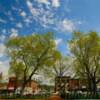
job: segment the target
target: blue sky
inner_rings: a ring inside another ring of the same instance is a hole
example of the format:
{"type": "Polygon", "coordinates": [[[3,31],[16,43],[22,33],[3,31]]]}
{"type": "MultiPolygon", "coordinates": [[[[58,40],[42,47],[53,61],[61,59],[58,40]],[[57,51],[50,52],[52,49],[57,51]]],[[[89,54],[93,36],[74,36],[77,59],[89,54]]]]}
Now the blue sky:
{"type": "Polygon", "coordinates": [[[71,35],[72,31],[77,30],[78,30],[86,32],[93,30],[94,31],[100,32],[100,0],[0,0],[0,63],[1,71],[5,71],[8,67],[4,67],[7,66],[9,66],[9,61],[6,56],[5,52],[6,48],[4,44],[8,37],[9,38],[20,35],[29,35],[33,33],[37,33],[42,34],[48,32],[53,32],[55,37],[55,41],[57,45],[58,50],[60,50],[61,51],[63,55],[68,55],[69,53],[67,42],[71,37],[71,35]]]}

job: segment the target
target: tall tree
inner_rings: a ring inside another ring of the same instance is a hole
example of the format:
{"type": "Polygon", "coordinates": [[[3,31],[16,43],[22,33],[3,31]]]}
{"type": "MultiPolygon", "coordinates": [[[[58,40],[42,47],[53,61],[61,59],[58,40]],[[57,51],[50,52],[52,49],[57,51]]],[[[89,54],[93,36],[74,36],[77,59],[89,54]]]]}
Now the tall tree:
{"type": "Polygon", "coordinates": [[[53,68],[53,74],[54,72],[55,76],[62,76],[60,77],[64,76],[69,75],[71,74],[69,73],[71,68],[71,62],[69,57],[60,57],[62,58],[57,61],[56,62],[53,67],[52,70],[53,68]]]}
{"type": "Polygon", "coordinates": [[[55,91],[59,91],[60,95],[63,96],[65,95],[66,90],[66,86],[67,82],[66,82],[68,77],[71,76],[72,76],[71,69],[71,63],[70,59],[71,61],[70,57],[60,57],[62,58],[58,60],[54,65],[52,69],[52,73],[55,75],[55,91]],[[65,76],[65,80],[64,78],[65,76]]]}
{"type": "Polygon", "coordinates": [[[37,73],[39,71],[37,70],[43,69],[43,66],[50,66],[56,61],[58,53],[55,47],[55,43],[53,37],[51,33],[46,33],[48,34],[41,34],[43,35],[35,34],[30,36],[18,37],[10,38],[6,45],[8,49],[8,53],[11,59],[11,69],[13,68],[14,73],[17,75],[19,75],[20,71],[22,71],[22,76],[23,82],[22,89],[21,93],[23,93],[23,91],[27,83],[32,79],[33,75],[37,73]],[[22,70],[19,70],[20,69],[22,70]]]}
{"type": "Polygon", "coordinates": [[[93,94],[96,94],[97,89],[97,85],[99,81],[100,71],[100,38],[96,32],[90,32],[87,34],[83,34],[80,32],[74,32],[74,34],[72,40],[70,41],[70,45],[71,53],[73,54],[75,61],[75,66],[76,74],[86,79],[87,79],[88,85],[89,90],[92,91],[93,94]]]}
{"type": "Polygon", "coordinates": [[[47,78],[48,76],[51,81],[52,84],[52,81],[54,85],[55,83],[55,92],[59,91],[60,94],[64,94],[66,89],[66,81],[69,76],[72,76],[73,72],[72,71],[72,66],[71,68],[72,62],[70,61],[73,61],[69,58],[71,57],[62,57],[59,51],[59,59],[50,67],[49,68],[45,67],[44,70],[45,70],[44,73],[47,78]]]}
{"type": "Polygon", "coordinates": [[[55,62],[55,64],[54,62],[52,66],[48,68],[45,66],[43,70],[44,70],[44,76],[46,76],[51,78],[53,79],[50,79],[54,81],[55,77],[61,76],[59,77],[68,76],[72,75],[71,71],[72,69],[71,65],[72,67],[72,59],[69,57],[62,57],[61,53],[59,51],[58,54],[58,58],[55,62]]]}

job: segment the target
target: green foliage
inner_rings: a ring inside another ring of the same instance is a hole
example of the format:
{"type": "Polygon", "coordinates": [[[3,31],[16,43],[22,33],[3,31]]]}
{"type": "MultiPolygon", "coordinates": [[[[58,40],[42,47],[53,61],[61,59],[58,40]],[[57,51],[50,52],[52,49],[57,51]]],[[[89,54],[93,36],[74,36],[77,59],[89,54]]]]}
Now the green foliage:
{"type": "Polygon", "coordinates": [[[40,70],[43,69],[44,66],[52,66],[60,56],[59,52],[56,50],[56,46],[52,35],[51,33],[46,33],[48,34],[41,34],[43,35],[38,34],[34,34],[29,36],[20,37],[10,38],[6,44],[6,45],[8,49],[8,55],[9,55],[11,59],[10,66],[11,64],[10,71],[11,72],[12,72],[18,77],[20,76],[26,80],[27,80],[40,70]]]}
{"type": "Polygon", "coordinates": [[[92,99],[90,100],[95,99],[100,99],[100,94],[99,93],[95,95],[87,94],[86,92],[85,95],[83,91],[83,93],[77,93],[77,91],[73,91],[75,92],[70,93],[72,92],[64,94],[62,98],[66,100],[67,99],[73,99],[77,100],[77,99],[81,100],[86,99],[84,100],[92,99]]]}
{"type": "Polygon", "coordinates": [[[44,73],[43,73],[45,77],[48,77],[50,79],[51,83],[54,83],[55,79],[55,77],[60,76],[66,76],[71,75],[71,74],[67,72],[71,70],[71,61],[69,60],[72,60],[68,57],[62,57],[62,56],[59,51],[59,55],[58,58],[59,58],[52,66],[47,68],[48,67],[44,67],[43,71],[44,69],[44,73]]]}
{"type": "Polygon", "coordinates": [[[14,95],[4,95],[0,97],[0,99],[10,99],[8,100],[15,99],[19,100],[30,99],[34,99],[32,100],[39,99],[37,100],[41,99],[39,100],[44,99],[45,99],[49,97],[51,95],[49,94],[45,93],[47,94],[44,94],[40,95],[42,94],[32,95],[23,95],[23,96],[12,94],[14,95]]]}
{"type": "Polygon", "coordinates": [[[73,36],[75,37],[70,41],[70,45],[71,53],[73,54],[74,60],[74,68],[76,72],[76,74],[77,76],[82,78],[87,79],[88,85],[88,89],[94,93],[95,94],[97,90],[97,85],[100,81],[99,77],[100,75],[100,38],[96,32],[90,32],[87,34],[83,34],[80,32],[75,32],[73,36]]]}
{"type": "MultiPolygon", "coordinates": [[[[94,64],[94,58],[96,58],[100,56],[100,45],[99,47],[100,43],[100,39],[96,32],[91,32],[87,34],[83,34],[79,32],[75,32],[74,34],[74,38],[70,41],[70,46],[71,52],[74,56],[75,58],[75,62],[77,73],[78,73],[82,74],[83,77],[83,74],[86,70],[85,71],[84,64],[87,63],[88,63],[89,67],[90,72],[91,71],[94,71],[96,66],[94,64]]],[[[99,67],[98,70],[99,72],[99,67]]]]}

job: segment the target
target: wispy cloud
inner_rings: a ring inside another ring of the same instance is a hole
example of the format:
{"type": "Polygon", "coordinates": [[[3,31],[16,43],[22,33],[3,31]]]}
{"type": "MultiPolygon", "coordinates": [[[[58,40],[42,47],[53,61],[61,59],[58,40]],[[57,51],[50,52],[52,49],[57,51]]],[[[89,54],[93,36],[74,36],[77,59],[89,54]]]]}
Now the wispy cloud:
{"type": "MultiPolygon", "coordinates": [[[[60,1],[58,0],[52,0],[51,2],[52,6],[50,7],[48,8],[50,9],[38,8],[34,7],[32,3],[33,2],[27,1],[27,5],[33,17],[33,19],[39,23],[40,23],[41,26],[45,28],[52,28],[54,30],[64,32],[71,32],[76,28],[74,22],[73,21],[66,18],[66,19],[59,20],[59,18],[57,17],[55,17],[55,13],[54,12],[53,7],[57,7],[56,8],[60,6],[60,1]]],[[[38,2],[44,4],[42,3],[49,4],[46,2],[50,2],[47,0],[35,0],[38,2]]]]}
{"type": "Polygon", "coordinates": [[[11,32],[10,38],[13,38],[18,36],[18,30],[13,28],[12,27],[11,32]]]}
{"type": "Polygon", "coordinates": [[[5,41],[6,37],[5,35],[1,34],[0,37],[0,41],[1,43],[5,41]]]}
{"type": "Polygon", "coordinates": [[[16,27],[18,28],[22,28],[23,26],[24,25],[20,22],[18,23],[16,23],[16,27]]]}
{"type": "Polygon", "coordinates": [[[21,11],[20,14],[20,16],[25,17],[27,15],[25,11],[21,11]]]}
{"type": "Polygon", "coordinates": [[[61,42],[62,44],[63,39],[62,41],[62,38],[57,38],[59,39],[55,39],[56,46],[58,46],[61,42]]]}
{"type": "Polygon", "coordinates": [[[3,19],[0,18],[0,23],[7,23],[7,21],[3,19]]]}
{"type": "Polygon", "coordinates": [[[63,19],[65,20],[60,21],[58,25],[59,25],[58,28],[60,30],[64,32],[68,31],[71,32],[75,29],[75,25],[74,22],[68,19],[63,19]]]}
{"type": "Polygon", "coordinates": [[[28,1],[27,0],[27,5],[30,11],[33,16],[38,16],[39,14],[39,9],[37,9],[32,6],[32,2],[28,1]]]}
{"type": "Polygon", "coordinates": [[[50,4],[49,0],[35,0],[36,2],[48,5],[50,4]]]}
{"type": "Polygon", "coordinates": [[[60,0],[51,0],[52,2],[52,7],[57,7],[55,8],[60,7],[60,0]]]}

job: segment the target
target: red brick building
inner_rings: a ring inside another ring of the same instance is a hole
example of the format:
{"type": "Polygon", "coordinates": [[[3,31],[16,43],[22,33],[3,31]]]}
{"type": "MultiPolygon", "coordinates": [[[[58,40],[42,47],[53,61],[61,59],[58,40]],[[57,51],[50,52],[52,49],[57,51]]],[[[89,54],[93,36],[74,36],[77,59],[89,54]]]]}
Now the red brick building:
{"type": "Polygon", "coordinates": [[[7,87],[8,90],[15,90],[17,87],[17,82],[16,77],[10,77],[9,80],[7,87]]]}
{"type": "Polygon", "coordinates": [[[69,79],[68,82],[68,89],[69,91],[74,90],[78,90],[80,88],[79,79],[69,79]]]}
{"type": "MultiPolygon", "coordinates": [[[[7,87],[8,90],[13,90],[19,87],[22,87],[22,82],[21,81],[17,81],[16,78],[17,77],[10,77],[9,80],[7,87]]],[[[39,90],[39,88],[40,90],[39,85],[36,81],[32,80],[29,82],[28,82],[25,88],[29,88],[28,87],[32,89],[33,92],[35,92],[39,90]]]]}
{"type": "Polygon", "coordinates": [[[61,91],[59,90],[69,91],[73,91],[86,89],[87,85],[87,83],[85,79],[76,79],[64,76],[62,77],[56,77],[55,82],[55,91],[61,91]]]}

